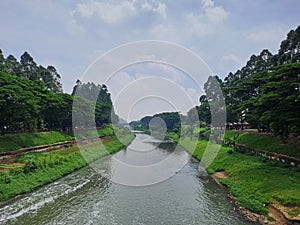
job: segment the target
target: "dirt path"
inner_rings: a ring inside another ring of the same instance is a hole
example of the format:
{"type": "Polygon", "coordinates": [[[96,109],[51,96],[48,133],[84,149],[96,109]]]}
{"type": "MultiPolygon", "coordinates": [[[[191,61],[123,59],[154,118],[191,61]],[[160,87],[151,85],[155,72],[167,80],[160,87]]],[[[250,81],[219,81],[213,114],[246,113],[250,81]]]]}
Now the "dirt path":
{"type": "Polygon", "coordinates": [[[269,207],[269,215],[274,218],[277,223],[269,223],[272,224],[280,224],[278,225],[285,224],[291,224],[300,225],[300,215],[299,215],[295,217],[292,217],[287,213],[293,209],[293,207],[289,207],[280,205],[276,205],[272,204],[269,207]]]}
{"type": "Polygon", "coordinates": [[[275,220],[271,222],[268,223],[271,225],[284,225],[291,224],[283,215],[280,211],[275,208],[275,207],[271,205],[268,207],[269,215],[270,216],[275,220]]]}
{"type": "Polygon", "coordinates": [[[212,177],[216,179],[224,178],[228,178],[229,176],[229,174],[225,171],[220,171],[218,172],[214,172],[216,173],[212,174],[212,177]]]}

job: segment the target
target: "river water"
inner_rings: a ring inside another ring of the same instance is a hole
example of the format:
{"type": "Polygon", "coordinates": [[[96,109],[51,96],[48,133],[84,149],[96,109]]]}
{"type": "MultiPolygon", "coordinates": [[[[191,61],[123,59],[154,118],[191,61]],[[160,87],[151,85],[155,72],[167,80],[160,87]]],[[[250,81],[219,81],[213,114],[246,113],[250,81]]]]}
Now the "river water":
{"type": "Polygon", "coordinates": [[[24,196],[20,199],[0,209],[0,224],[79,224],[115,224],[134,225],[151,224],[155,225],[162,224],[170,225],[175,224],[220,224],[224,225],[245,224],[252,224],[243,220],[230,203],[225,190],[214,183],[203,168],[199,167],[199,162],[193,159],[183,150],[175,150],[171,143],[157,146],[154,138],[144,134],[138,134],[130,146],[114,155],[101,158],[89,166],[75,172],[24,196]],[[142,168],[146,165],[152,165],[168,157],[172,158],[171,162],[179,161],[188,157],[188,162],[179,170],[175,167],[168,173],[157,171],[161,176],[152,177],[132,170],[127,171],[121,166],[120,162],[133,165],[137,168],[142,168]],[[143,175],[148,178],[143,179],[143,175]],[[166,179],[166,175],[171,177],[166,179]]]}

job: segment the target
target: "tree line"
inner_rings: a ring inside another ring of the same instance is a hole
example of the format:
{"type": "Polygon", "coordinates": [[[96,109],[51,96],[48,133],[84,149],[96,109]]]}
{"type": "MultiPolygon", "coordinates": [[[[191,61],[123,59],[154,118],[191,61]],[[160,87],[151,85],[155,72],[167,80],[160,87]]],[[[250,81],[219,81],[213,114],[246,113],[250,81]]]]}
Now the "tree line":
{"type": "Polygon", "coordinates": [[[176,132],[180,131],[181,125],[182,120],[185,120],[186,117],[183,115],[177,112],[165,112],[163,113],[159,113],[152,116],[146,116],[141,119],[142,120],[136,121],[132,121],[128,124],[131,126],[135,129],[140,130],[149,130],[149,123],[151,123],[151,120],[155,118],[159,118],[163,120],[165,124],[162,124],[158,122],[156,124],[155,122],[153,123],[154,127],[156,125],[160,127],[165,127],[166,129],[166,131],[171,132],[171,131],[176,132]]]}
{"type": "Polygon", "coordinates": [[[131,122],[130,125],[136,129],[149,129],[149,121],[155,117],[159,117],[165,121],[168,131],[180,133],[180,130],[189,126],[199,128],[191,129],[194,133],[207,125],[218,126],[212,123],[211,109],[215,114],[220,113],[226,113],[227,124],[237,123],[242,125],[239,127],[243,130],[243,124],[248,123],[252,128],[256,128],[260,131],[272,132],[276,135],[280,135],[285,142],[290,133],[300,135],[300,118],[299,114],[300,110],[300,25],[298,28],[289,32],[286,39],[282,41],[278,53],[273,55],[269,50],[265,49],[258,55],[252,55],[244,67],[238,70],[234,73],[230,72],[223,80],[216,76],[210,76],[204,86],[205,95],[200,96],[199,100],[200,104],[189,110],[186,116],[181,115],[177,112],[157,114],[153,116],[147,116],[138,121],[131,122]],[[225,98],[226,109],[220,107],[221,94],[225,98]],[[218,85],[222,92],[218,91],[218,85]]]}
{"type": "MultiPolygon", "coordinates": [[[[272,132],[276,135],[279,135],[286,139],[289,133],[300,134],[300,119],[299,115],[300,109],[300,25],[295,30],[291,30],[287,35],[286,39],[282,41],[277,54],[273,55],[269,50],[265,49],[258,55],[252,55],[245,66],[233,73],[231,72],[225,77],[223,81],[217,76],[210,77],[204,86],[205,93],[213,92],[216,84],[220,85],[225,99],[226,104],[227,122],[230,123],[238,122],[242,123],[246,121],[250,123],[251,127],[256,128],[260,131],[265,131],[272,132]]],[[[187,115],[189,119],[192,123],[198,119],[210,124],[211,120],[210,108],[214,101],[213,99],[208,99],[208,95],[204,95],[199,98],[200,105],[195,107],[199,115],[195,115],[194,109],[190,110],[187,115]]]]}
{"type": "Polygon", "coordinates": [[[0,71],[13,75],[23,78],[31,80],[36,82],[40,82],[46,89],[51,91],[55,93],[62,93],[62,86],[60,82],[61,77],[58,73],[54,66],[51,65],[46,67],[39,65],[35,62],[31,55],[27,52],[23,53],[20,58],[20,62],[12,55],[8,55],[7,59],[4,56],[0,48],[0,71]]]}
{"type": "MultiPolygon", "coordinates": [[[[24,131],[46,130],[51,129],[67,130],[72,127],[72,112],[73,102],[75,98],[81,103],[74,109],[84,118],[95,116],[95,122],[97,127],[102,127],[114,120],[118,120],[118,116],[114,113],[110,95],[105,85],[96,85],[93,83],[82,83],[78,80],[74,86],[72,94],[63,93],[60,81],[60,76],[53,66],[43,67],[36,64],[31,56],[26,51],[21,57],[20,63],[14,56],[10,55],[5,59],[0,49],[0,129],[2,135],[9,132],[24,131]]],[[[80,122],[81,128],[92,126],[95,124],[86,124],[84,120],[80,122]]]]}

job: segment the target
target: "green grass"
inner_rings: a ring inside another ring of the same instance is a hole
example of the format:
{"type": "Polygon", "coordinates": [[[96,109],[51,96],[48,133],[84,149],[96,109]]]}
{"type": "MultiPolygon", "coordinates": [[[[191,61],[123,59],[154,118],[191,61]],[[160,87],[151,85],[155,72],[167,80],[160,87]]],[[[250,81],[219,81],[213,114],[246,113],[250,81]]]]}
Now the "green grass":
{"type": "Polygon", "coordinates": [[[296,209],[291,210],[288,214],[293,217],[294,217],[300,214],[300,208],[296,208],[296,209]]]}
{"type": "Polygon", "coordinates": [[[89,163],[105,155],[114,153],[124,148],[124,145],[128,145],[133,139],[135,135],[129,134],[123,137],[122,143],[114,136],[109,136],[102,140],[104,147],[95,142],[88,143],[80,148],[81,152],[76,148],[71,148],[50,152],[42,152],[28,153],[18,158],[18,162],[26,166],[14,168],[8,168],[8,171],[0,171],[0,201],[5,201],[16,196],[33,190],[36,188],[51,182],[61,177],[87,165],[89,163]]]}
{"type": "Polygon", "coordinates": [[[300,138],[291,137],[289,138],[289,142],[285,144],[283,144],[280,138],[280,137],[269,134],[251,133],[243,132],[243,133],[235,131],[226,131],[225,138],[233,138],[233,136],[239,133],[239,135],[237,139],[237,143],[239,144],[243,144],[250,147],[264,150],[282,154],[298,158],[300,158],[300,148],[299,150],[300,142],[300,138]]]}
{"type": "Polygon", "coordinates": [[[204,150],[203,151],[201,150],[200,152],[200,149],[204,149],[206,148],[208,141],[206,140],[198,140],[198,141],[193,138],[194,139],[184,138],[186,139],[181,139],[180,144],[192,155],[198,159],[201,159],[204,152],[204,150]],[[197,142],[197,145],[195,149],[195,142],[197,142]]]}
{"type": "MultiPolygon", "coordinates": [[[[44,145],[73,140],[74,138],[73,136],[57,131],[51,131],[49,132],[45,132],[25,133],[11,134],[7,134],[3,136],[0,136],[0,152],[5,152],[15,150],[22,148],[35,146],[44,145]]],[[[112,135],[114,132],[112,126],[108,125],[104,128],[99,130],[86,130],[78,132],[76,136],[77,139],[81,139],[91,137],[95,137],[107,135],[112,135]]]]}
{"type": "Polygon", "coordinates": [[[11,169],[23,167],[19,165],[9,164],[0,164],[0,168],[5,169],[11,169]]]}
{"type": "Polygon", "coordinates": [[[170,139],[174,140],[172,141],[178,142],[180,138],[178,134],[175,132],[167,132],[165,138],[170,139]]]}
{"type": "Polygon", "coordinates": [[[63,133],[56,131],[52,131],[48,132],[44,132],[28,133],[10,134],[6,134],[5,136],[0,136],[0,152],[12,151],[13,150],[18,150],[18,149],[32,146],[36,146],[40,145],[51,144],[59,142],[68,141],[73,139],[73,137],[63,133]]]}
{"type": "MultiPolygon", "coordinates": [[[[264,160],[258,156],[252,156],[235,152],[230,147],[222,147],[214,161],[206,170],[211,174],[212,174],[218,171],[225,171],[230,174],[229,178],[220,179],[221,183],[228,187],[231,192],[237,199],[237,203],[254,212],[262,214],[267,214],[267,204],[274,202],[278,202],[284,205],[295,206],[300,206],[300,169],[296,167],[288,167],[287,165],[271,160],[264,160]]],[[[200,140],[196,149],[193,153],[194,156],[200,160],[206,147],[207,142],[203,140],[200,140]]],[[[187,150],[191,152],[188,142],[192,142],[188,139],[185,139],[182,144],[187,150]]]]}
{"type": "Polygon", "coordinates": [[[113,134],[114,132],[114,131],[111,125],[107,125],[105,128],[97,130],[78,130],[76,133],[76,138],[79,139],[91,138],[100,136],[109,135],[113,134]]]}

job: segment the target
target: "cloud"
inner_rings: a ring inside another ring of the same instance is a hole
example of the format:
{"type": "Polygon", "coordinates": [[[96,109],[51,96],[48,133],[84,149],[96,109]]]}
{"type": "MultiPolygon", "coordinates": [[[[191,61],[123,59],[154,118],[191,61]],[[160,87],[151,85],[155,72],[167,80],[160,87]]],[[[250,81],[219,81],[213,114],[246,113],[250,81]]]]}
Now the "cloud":
{"type": "Polygon", "coordinates": [[[111,78],[106,84],[109,88],[115,108],[116,113],[123,118],[127,120],[139,119],[144,116],[153,114],[164,111],[179,111],[184,114],[195,105],[199,103],[199,97],[202,91],[201,90],[186,86],[186,80],[190,78],[181,71],[171,66],[161,63],[151,63],[143,63],[135,64],[116,73],[111,78]]]}
{"type": "MultiPolygon", "coordinates": [[[[267,1],[256,3],[248,1],[182,0],[177,1],[163,0],[127,0],[121,1],[113,0],[45,1],[40,4],[38,0],[30,1],[0,1],[0,28],[6,33],[0,37],[1,47],[5,55],[12,54],[18,58],[25,51],[29,51],[38,64],[53,64],[62,76],[62,82],[65,91],[70,92],[75,81],[80,78],[90,63],[103,53],[121,44],[148,39],[158,39],[174,42],[191,49],[203,58],[216,74],[224,77],[228,71],[234,71],[242,66],[239,61],[246,62],[250,55],[259,53],[262,49],[266,48],[273,52],[278,50],[280,43],[291,29],[295,29],[299,23],[299,14],[293,0],[288,0],[291,4],[282,4],[281,0],[276,0],[271,4],[267,1]]],[[[187,80],[185,75],[182,84],[186,87],[193,87],[187,80]]],[[[149,55],[145,54],[145,59],[152,59],[153,52],[149,50],[149,55]]],[[[202,77],[202,73],[196,73],[192,71],[190,74],[202,77]]],[[[171,80],[177,81],[178,77],[171,77],[172,73],[170,73],[171,80]]],[[[119,79],[132,79],[125,75],[119,79]]],[[[149,70],[142,73],[149,74],[149,70]]],[[[100,75],[105,73],[101,71],[100,75]]]]}
{"type": "Polygon", "coordinates": [[[214,1],[212,0],[202,0],[203,7],[214,7],[214,1]]]}
{"type": "Polygon", "coordinates": [[[222,70],[228,72],[228,71],[232,71],[232,68],[239,68],[243,65],[243,61],[238,57],[235,54],[232,53],[222,56],[219,62],[218,67],[222,70]]]}
{"type": "Polygon", "coordinates": [[[133,65],[129,68],[131,72],[131,74],[134,74],[136,78],[148,77],[150,76],[169,78],[174,82],[179,83],[183,82],[186,75],[180,70],[170,65],[162,63],[156,62],[144,62],[146,63],[141,63],[133,65]]]}
{"type": "Polygon", "coordinates": [[[84,18],[88,18],[95,17],[100,18],[104,22],[110,24],[119,23],[131,17],[136,16],[140,13],[147,12],[152,12],[159,15],[163,18],[167,18],[166,8],[166,4],[159,2],[155,3],[146,1],[141,4],[134,0],[130,1],[121,1],[117,4],[101,1],[91,0],[86,3],[81,3],[77,5],[75,9],[70,13],[73,15],[79,15],[84,18]]]}
{"type": "Polygon", "coordinates": [[[169,40],[176,41],[178,34],[176,28],[171,24],[158,24],[156,25],[155,25],[149,29],[149,34],[152,38],[162,40],[166,40],[171,41],[169,40]]]}
{"type": "Polygon", "coordinates": [[[106,2],[102,2],[94,0],[92,0],[87,3],[84,3],[78,4],[74,11],[71,11],[73,15],[77,14],[81,16],[81,17],[88,18],[95,16],[99,18],[103,21],[107,23],[116,23],[120,22],[124,20],[128,17],[130,17],[136,14],[136,9],[134,6],[134,2],[126,1],[122,1],[118,4],[114,4],[106,2]]]}
{"type": "Polygon", "coordinates": [[[160,14],[162,18],[166,19],[167,17],[166,8],[166,4],[159,2],[158,3],[156,7],[155,6],[150,4],[150,3],[146,1],[142,4],[141,9],[145,11],[150,11],[160,14]]]}
{"type": "Polygon", "coordinates": [[[268,29],[264,28],[258,29],[247,34],[245,39],[254,42],[274,42],[280,40],[281,40],[285,37],[286,33],[286,30],[278,27],[269,28],[268,29]]]}
{"type": "MultiPolygon", "coordinates": [[[[199,105],[199,99],[200,97],[203,93],[198,92],[196,89],[190,88],[185,88],[184,90],[190,98],[194,105],[199,105]]],[[[182,113],[186,113],[188,111],[186,110],[182,113]]]]}
{"type": "Polygon", "coordinates": [[[113,75],[106,83],[112,96],[112,100],[114,101],[118,96],[120,91],[128,85],[135,80],[135,77],[131,75],[125,71],[119,71],[119,72],[113,75]]]}
{"type": "Polygon", "coordinates": [[[185,88],[174,82],[171,78],[167,78],[155,76],[147,76],[134,79],[122,86],[123,88],[119,90],[117,97],[114,100],[114,107],[117,114],[128,121],[140,119],[142,117],[146,115],[152,115],[159,112],[168,111],[178,111],[182,113],[186,113],[190,109],[196,104],[198,103],[199,94],[196,90],[189,88],[185,88]]]}
{"type": "Polygon", "coordinates": [[[230,55],[226,55],[221,58],[221,64],[226,64],[224,65],[233,64],[242,64],[242,62],[238,57],[233,54],[228,54],[230,55]]]}
{"type": "Polygon", "coordinates": [[[205,35],[211,33],[215,33],[220,25],[223,25],[226,20],[227,19],[229,14],[223,7],[219,6],[215,6],[214,1],[210,0],[203,0],[202,3],[202,11],[197,13],[193,12],[187,13],[185,17],[192,33],[200,35],[200,36],[205,35]]]}

